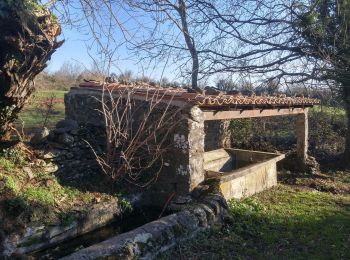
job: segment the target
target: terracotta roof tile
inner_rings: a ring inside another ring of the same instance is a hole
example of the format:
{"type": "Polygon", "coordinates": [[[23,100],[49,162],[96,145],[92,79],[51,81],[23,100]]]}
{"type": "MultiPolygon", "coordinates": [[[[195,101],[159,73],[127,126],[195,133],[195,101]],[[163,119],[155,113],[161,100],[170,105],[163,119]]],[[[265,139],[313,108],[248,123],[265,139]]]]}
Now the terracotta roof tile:
{"type": "MultiPolygon", "coordinates": [[[[320,103],[320,100],[301,96],[302,97],[288,97],[284,95],[270,96],[258,96],[254,95],[250,96],[245,96],[240,94],[236,95],[206,95],[198,93],[191,93],[182,88],[166,88],[150,86],[146,84],[130,85],[124,85],[116,83],[111,83],[106,86],[109,90],[116,91],[121,91],[129,89],[132,89],[134,95],[143,96],[153,94],[162,95],[162,98],[180,100],[193,105],[197,105],[201,107],[214,107],[218,108],[223,107],[264,107],[268,106],[281,107],[306,106],[311,106],[320,103]]],[[[98,82],[91,81],[82,83],[78,86],[84,88],[103,89],[103,85],[98,82]]]]}

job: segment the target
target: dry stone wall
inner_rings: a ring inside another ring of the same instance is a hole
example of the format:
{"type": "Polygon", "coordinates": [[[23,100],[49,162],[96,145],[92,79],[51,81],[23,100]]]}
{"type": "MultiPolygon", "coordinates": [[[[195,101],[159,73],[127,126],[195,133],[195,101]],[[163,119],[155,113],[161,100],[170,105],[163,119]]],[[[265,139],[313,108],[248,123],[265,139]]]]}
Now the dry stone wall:
{"type": "Polygon", "coordinates": [[[35,143],[36,153],[42,168],[47,172],[55,172],[55,174],[59,179],[63,179],[67,185],[78,185],[81,179],[93,178],[94,176],[101,175],[100,168],[95,159],[94,151],[98,154],[103,153],[104,139],[104,132],[99,127],[91,126],[88,128],[79,126],[77,122],[73,120],[67,119],[58,122],[55,129],[50,130],[48,135],[44,135],[40,133],[32,138],[31,142],[35,143]]]}
{"type": "MultiPolygon", "coordinates": [[[[165,144],[168,147],[162,156],[162,168],[157,177],[156,182],[147,190],[143,192],[148,195],[150,204],[162,206],[173,193],[177,196],[186,196],[199,184],[204,180],[203,158],[204,146],[204,123],[201,110],[196,107],[182,107],[181,112],[176,114],[173,118],[173,128],[170,133],[165,144]]],[[[91,132],[91,128],[95,129],[98,128],[103,129],[103,116],[98,112],[100,104],[98,100],[101,99],[101,91],[88,89],[77,88],[73,88],[70,92],[65,95],[66,115],[67,119],[76,120],[80,127],[87,129],[91,132]]],[[[135,100],[132,102],[139,102],[138,109],[143,108],[145,111],[150,108],[148,102],[143,100],[135,100]]],[[[133,119],[136,127],[143,119],[141,110],[133,119]]],[[[155,117],[163,113],[162,109],[157,109],[152,116],[155,117]]],[[[179,110],[179,107],[174,106],[171,110],[179,110]]]]}

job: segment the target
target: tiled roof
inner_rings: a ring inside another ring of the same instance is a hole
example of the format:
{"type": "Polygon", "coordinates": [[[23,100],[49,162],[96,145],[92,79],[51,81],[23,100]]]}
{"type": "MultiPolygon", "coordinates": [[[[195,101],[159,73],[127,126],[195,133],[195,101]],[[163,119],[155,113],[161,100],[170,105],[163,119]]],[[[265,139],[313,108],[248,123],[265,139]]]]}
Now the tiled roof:
{"type": "MultiPolygon", "coordinates": [[[[234,95],[221,94],[217,95],[208,95],[201,93],[194,93],[190,92],[186,89],[180,88],[171,88],[155,87],[144,84],[132,85],[124,85],[116,83],[111,83],[106,86],[109,90],[116,91],[122,91],[128,89],[133,90],[133,95],[142,96],[153,94],[161,95],[163,99],[180,100],[193,105],[197,105],[200,107],[213,107],[217,108],[224,107],[301,107],[312,106],[320,103],[320,100],[301,96],[299,97],[287,97],[286,95],[266,96],[258,96],[253,94],[249,96],[246,96],[239,93],[234,95]]],[[[103,89],[103,85],[99,82],[83,82],[79,86],[83,88],[103,89]]]]}

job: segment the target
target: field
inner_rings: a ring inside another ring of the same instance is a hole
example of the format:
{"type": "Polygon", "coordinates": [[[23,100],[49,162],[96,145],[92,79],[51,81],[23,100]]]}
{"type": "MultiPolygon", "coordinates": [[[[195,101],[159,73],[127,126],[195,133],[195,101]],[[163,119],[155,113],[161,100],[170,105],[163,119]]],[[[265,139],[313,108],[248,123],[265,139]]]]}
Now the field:
{"type": "Polygon", "coordinates": [[[34,94],[29,101],[25,106],[23,110],[20,114],[16,124],[18,128],[22,128],[22,124],[26,133],[31,133],[45,126],[51,128],[60,120],[64,118],[64,94],[67,92],[65,91],[52,90],[54,91],[39,91],[34,94]]]}

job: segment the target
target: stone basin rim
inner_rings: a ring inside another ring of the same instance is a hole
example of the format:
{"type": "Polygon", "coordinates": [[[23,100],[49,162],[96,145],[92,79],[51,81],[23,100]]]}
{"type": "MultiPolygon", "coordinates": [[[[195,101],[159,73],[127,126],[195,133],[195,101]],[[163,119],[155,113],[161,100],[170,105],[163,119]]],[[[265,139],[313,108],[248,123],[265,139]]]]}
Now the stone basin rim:
{"type": "MultiPolygon", "coordinates": [[[[281,160],[285,159],[285,154],[267,152],[263,152],[250,150],[239,149],[227,148],[222,149],[226,151],[231,154],[235,151],[242,152],[259,154],[271,156],[271,158],[267,159],[257,162],[253,162],[249,165],[238,168],[228,172],[208,170],[205,171],[206,180],[219,180],[220,183],[224,183],[232,180],[237,179],[245,175],[254,173],[254,170],[258,169],[267,164],[276,163],[281,160]]],[[[208,153],[212,153],[221,149],[216,150],[212,151],[205,152],[208,153]]]]}

